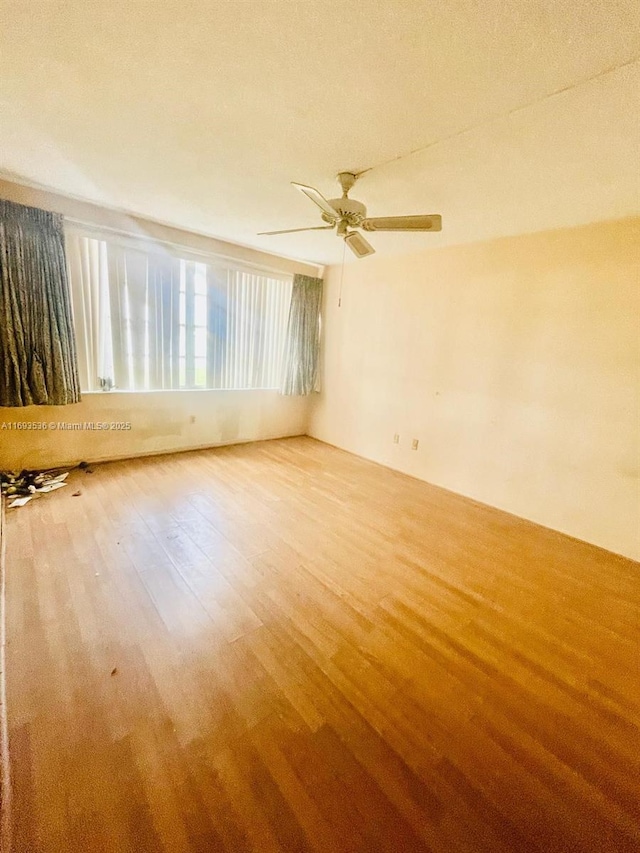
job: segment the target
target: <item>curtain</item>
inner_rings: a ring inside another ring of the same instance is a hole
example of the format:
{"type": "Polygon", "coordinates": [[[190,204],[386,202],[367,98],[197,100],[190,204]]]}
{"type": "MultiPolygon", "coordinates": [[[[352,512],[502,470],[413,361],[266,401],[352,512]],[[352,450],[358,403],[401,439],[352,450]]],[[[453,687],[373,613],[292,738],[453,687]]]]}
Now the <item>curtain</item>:
{"type": "Polygon", "coordinates": [[[317,376],[320,334],[320,318],[322,295],[322,279],[296,274],[294,278],[287,331],[284,372],[281,393],[285,395],[308,395],[315,389],[317,376]]]}
{"type": "Polygon", "coordinates": [[[36,404],[63,405],[80,401],[80,388],[66,264],[62,215],[0,200],[0,405],[15,407],[36,404]]]}

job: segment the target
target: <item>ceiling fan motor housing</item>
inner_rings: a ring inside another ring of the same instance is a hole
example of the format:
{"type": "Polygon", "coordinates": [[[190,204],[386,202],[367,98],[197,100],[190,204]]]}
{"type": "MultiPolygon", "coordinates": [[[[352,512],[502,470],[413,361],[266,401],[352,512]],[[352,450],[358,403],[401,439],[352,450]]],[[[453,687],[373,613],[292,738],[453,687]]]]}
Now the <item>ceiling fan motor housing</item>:
{"type": "MultiPolygon", "coordinates": [[[[335,209],[338,218],[346,221],[349,226],[356,227],[366,218],[366,209],[365,205],[358,201],[345,197],[334,199],[329,199],[329,204],[335,209]]],[[[331,224],[332,220],[329,214],[322,213],[322,220],[331,224]]]]}

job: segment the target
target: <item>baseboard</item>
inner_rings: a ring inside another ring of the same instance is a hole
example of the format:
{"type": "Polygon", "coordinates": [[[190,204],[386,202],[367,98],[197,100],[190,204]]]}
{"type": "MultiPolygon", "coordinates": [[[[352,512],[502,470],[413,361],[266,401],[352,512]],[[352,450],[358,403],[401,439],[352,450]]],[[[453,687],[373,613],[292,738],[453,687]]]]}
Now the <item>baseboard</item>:
{"type": "Polygon", "coordinates": [[[27,470],[48,470],[72,468],[77,467],[82,461],[91,464],[98,464],[150,457],[171,455],[175,454],[193,452],[237,445],[242,445],[283,439],[303,437],[304,433],[284,434],[279,434],[262,436],[258,438],[238,438],[221,442],[192,445],[132,453],[132,452],[118,455],[88,456],[69,461],[58,461],[52,464],[31,467],[27,466],[27,470]]]}

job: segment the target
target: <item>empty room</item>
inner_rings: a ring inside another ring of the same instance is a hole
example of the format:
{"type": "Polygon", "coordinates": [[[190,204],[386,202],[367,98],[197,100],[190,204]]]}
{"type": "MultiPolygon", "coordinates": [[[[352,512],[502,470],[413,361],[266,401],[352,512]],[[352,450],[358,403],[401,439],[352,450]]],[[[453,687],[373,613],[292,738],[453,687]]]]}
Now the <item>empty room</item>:
{"type": "Polygon", "coordinates": [[[3,853],[638,853],[640,844],[640,9],[636,1],[372,0],[3,0],[0,45],[0,848],[3,853]]]}

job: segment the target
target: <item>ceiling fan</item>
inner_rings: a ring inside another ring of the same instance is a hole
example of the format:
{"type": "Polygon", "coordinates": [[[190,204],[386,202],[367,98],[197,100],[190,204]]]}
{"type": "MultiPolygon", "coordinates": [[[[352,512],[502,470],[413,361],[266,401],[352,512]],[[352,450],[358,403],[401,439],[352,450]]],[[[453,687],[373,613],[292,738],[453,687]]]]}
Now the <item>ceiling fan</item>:
{"type": "Polygon", "coordinates": [[[348,198],[348,193],[357,179],[358,175],[350,172],[340,172],[337,177],[343,192],[342,198],[327,200],[316,188],[293,182],[293,186],[309,198],[321,211],[321,217],[327,225],[265,232],[258,232],[263,236],[267,236],[317,230],[336,230],[337,235],[343,238],[353,253],[360,259],[376,251],[359,232],[351,229],[361,228],[368,232],[381,231],[403,231],[407,232],[428,231],[436,232],[442,230],[442,217],[437,214],[368,218],[365,205],[357,200],[348,198]]]}

